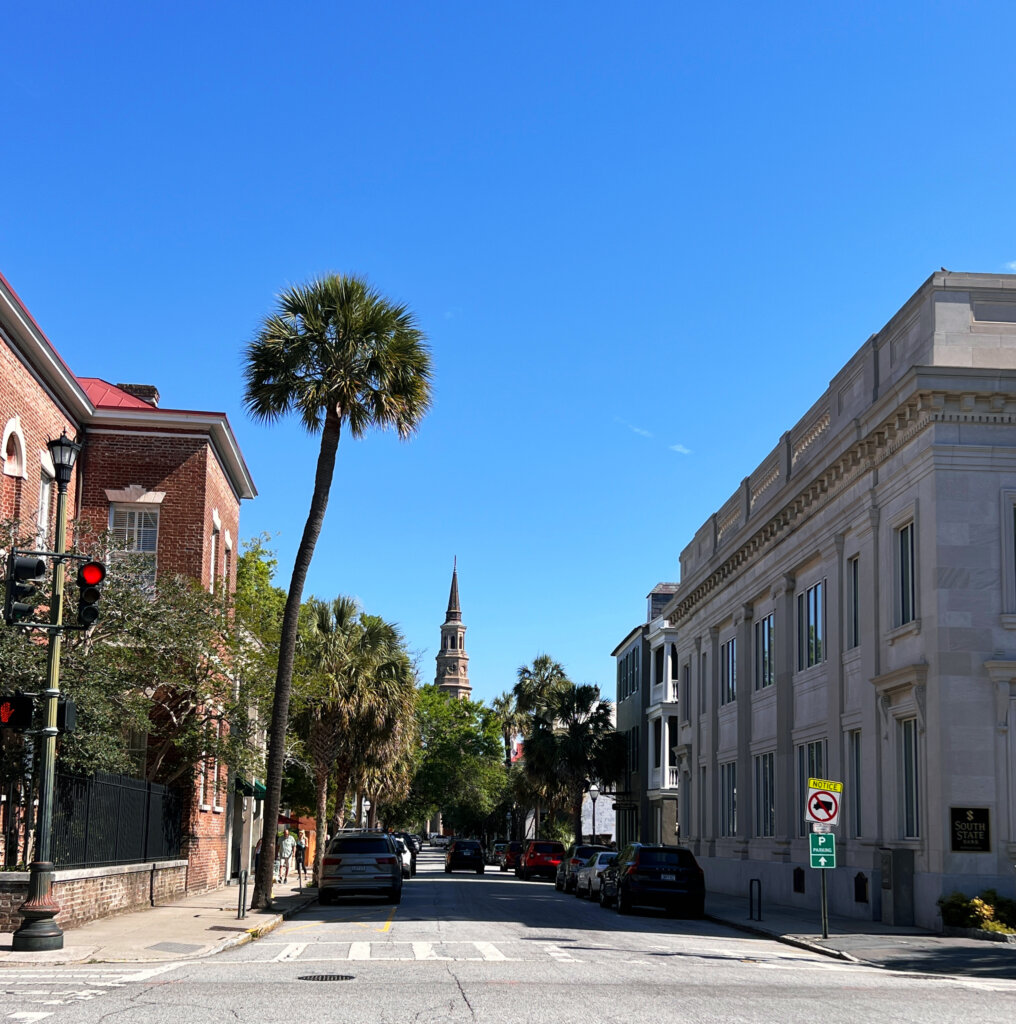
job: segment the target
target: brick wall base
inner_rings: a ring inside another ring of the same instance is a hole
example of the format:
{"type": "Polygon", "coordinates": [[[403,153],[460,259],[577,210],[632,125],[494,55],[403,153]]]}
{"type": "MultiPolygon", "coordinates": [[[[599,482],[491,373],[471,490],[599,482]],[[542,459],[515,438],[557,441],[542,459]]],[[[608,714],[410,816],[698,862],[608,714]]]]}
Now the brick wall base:
{"type": "MultiPolygon", "coordinates": [[[[122,865],[110,867],[56,870],[53,876],[53,896],[61,909],[56,920],[62,929],[69,930],[93,920],[157,905],[186,894],[187,860],[178,860],[151,864],[122,865]]],[[[22,923],[19,908],[27,899],[29,872],[0,872],[0,932],[10,933],[22,923]]]]}

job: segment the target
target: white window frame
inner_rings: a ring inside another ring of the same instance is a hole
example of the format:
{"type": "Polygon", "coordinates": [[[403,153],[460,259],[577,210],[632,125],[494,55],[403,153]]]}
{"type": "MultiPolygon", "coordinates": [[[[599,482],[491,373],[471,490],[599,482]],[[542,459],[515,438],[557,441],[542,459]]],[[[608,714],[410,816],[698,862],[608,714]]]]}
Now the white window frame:
{"type": "Polygon", "coordinates": [[[898,719],[897,723],[899,816],[900,839],[921,839],[921,814],[920,741],[921,735],[917,717],[915,715],[898,719]]]}
{"type": "Polygon", "coordinates": [[[720,705],[723,706],[735,702],[737,698],[737,647],[736,636],[732,636],[725,642],[720,645],[720,705]]]}
{"type": "Polygon", "coordinates": [[[772,686],[775,682],[774,640],[775,636],[774,623],[774,612],[770,611],[755,621],[753,634],[754,638],[754,689],[758,691],[772,686]]]}
{"type": "Polygon", "coordinates": [[[797,666],[799,671],[804,671],[823,663],[826,659],[827,645],[825,641],[826,627],[826,606],[827,602],[826,579],[822,577],[798,593],[796,603],[797,609],[798,649],[797,666]]]}
{"type": "Polygon", "coordinates": [[[110,561],[129,556],[143,556],[151,562],[151,582],[153,586],[158,570],[158,555],[160,520],[160,506],[155,503],[111,503],[109,510],[109,528],[111,535],[117,535],[115,524],[115,516],[119,513],[123,513],[134,519],[133,525],[128,525],[122,538],[129,545],[110,553],[110,561]],[[139,526],[137,518],[144,514],[154,515],[154,547],[150,549],[136,546],[142,532],[151,528],[139,526]]]}
{"type": "Polygon", "coordinates": [[[916,523],[913,518],[893,529],[895,572],[895,626],[900,627],[908,625],[917,621],[917,582],[916,523]]]}
{"type": "Polygon", "coordinates": [[[759,838],[769,838],[775,836],[775,754],[772,750],[754,756],[754,784],[755,836],[759,838]]]}
{"type": "Polygon", "coordinates": [[[49,542],[55,475],[48,472],[46,466],[41,466],[40,471],[40,476],[37,515],[36,516],[36,543],[37,547],[44,550],[49,549],[49,542]]]}
{"type": "Polygon", "coordinates": [[[719,764],[720,776],[720,785],[721,807],[719,835],[726,837],[733,837],[737,835],[737,761],[733,760],[719,764]]]}
{"type": "Polygon", "coordinates": [[[847,624],[846,633],[846,649],[854,649],[860,645],[860,553],[846,558],[846,608],[847,624]]]}

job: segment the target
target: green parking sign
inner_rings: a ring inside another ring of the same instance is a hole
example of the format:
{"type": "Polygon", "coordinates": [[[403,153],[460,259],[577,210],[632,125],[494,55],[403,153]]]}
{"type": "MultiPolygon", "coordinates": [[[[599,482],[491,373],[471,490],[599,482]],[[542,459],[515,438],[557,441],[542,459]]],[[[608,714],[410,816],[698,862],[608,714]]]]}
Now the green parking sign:
{"type": "Polygon", "coordinates": [[[814,869],[831,869],[836,867],[835,836],[831,833],[810,833],[809,838],[810,866],[814,869]]]}

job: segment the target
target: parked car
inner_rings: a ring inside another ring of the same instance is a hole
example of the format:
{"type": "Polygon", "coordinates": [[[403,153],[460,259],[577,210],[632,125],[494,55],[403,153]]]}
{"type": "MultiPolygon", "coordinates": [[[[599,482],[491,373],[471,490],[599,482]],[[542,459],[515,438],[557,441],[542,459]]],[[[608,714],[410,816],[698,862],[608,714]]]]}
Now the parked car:
{"type": "Polygon", "coordinates": [[[433,847],[446,848],[452,840],[452,837],[441,835],[433,835],[431,842],[433,847]]]}
{"type": "Polygon", "coordinates": [[[562,842],[543,840],[529,840],[525,845],[515,870],[515,875],[525,880],[538,876],[543,876],[549,879],[555,877],[558,867],[565,855],[565,848],[562,842]]]}
{"type": "Polygon", "coordinates": [[[586,864],[592,854],[596,852],[607,850],[607,846],[592,844],[573,844],[559,864],[555,879],[555,886],[558,891],[571,892],[575,891],[575,875],[579,868],[586,864]]]}
{"type": "Polygon", "coordinates": [[[607,850],[593,853],[587,860],[574,874],[575,883],[574,887],[575,895],[580,898],[599,898],[600,888],[603,876],[607,868],[615,862],[617,856],[616,852],[607,850]]]}
{"type": "Polygon", "coordinates": [[[410,877],[415,876],[417,867],[417,856],[422,848],[415,837],[409,833],[395,832],[395,837],[403,841],[408,849],[410,856],[410,877]]]}
{"type": "Polygon", "coordinates": [[[378,895],[386,897],[397,905],[401,900],[403,872],[401,857],[392,838],[382,832],[365,830],[346,830],[335,836],[330,843],[323,858],[321,883],[318,892],[319,904],[330,905],[340,896],[378,895]]]}
{"type": "Polygon", "coordinates": [[[502,872],[516,868],[523,849],[523,843],[516,841],[512,841],[507,844],[505,849],[500,855],[499,865],[502,872]]]}
{"type": "Polygon", "coordinates": [[[393,840],[399,855],[403,879],[409,878],[413,875],[412,866],[412,854],[405,841],[400,837],[394,835],[393,840]]]}
{"type": "Polygon", "coordinates": [[[506,849],[508,844],[505,842],[496,842],[490,848],[487,857],[487,863],[493,866],[500,865],[501,859],[501,855],[506,849]]]}
{"type": "Polygon", "coordinates": [[[607,907],[613,905],[620,914],[629,913],[634,906],[660,907],[672,913],[681,911],[696,918],[704,914],[705,892],[704,875],[693,854],[687,848],[631,843],[620,851],[614,864],[606,869],[600,888],[600,906],[607,907]]]}
{"type": "Polygon", "coordinates": [[[450,873],[454,870],[461,869],[473,870],[478,874],[484,874],[483,850],[478,840],[468,840],[456,839],[449,846],[445,855],[445,873],[450,873]]]}

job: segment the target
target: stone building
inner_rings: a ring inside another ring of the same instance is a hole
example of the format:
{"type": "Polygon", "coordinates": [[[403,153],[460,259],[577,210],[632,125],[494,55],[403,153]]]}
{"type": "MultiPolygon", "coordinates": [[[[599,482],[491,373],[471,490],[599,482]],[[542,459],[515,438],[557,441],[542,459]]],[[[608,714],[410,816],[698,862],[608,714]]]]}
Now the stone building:
{"type": "Polygon", "coordinates": [[[1016,277],[941,272],[928,279],[883,328],[862,345],[812,406],[704,524],[681,553],[681,583],[661,613],[671,637],[664,644],[663,680],[677,679],[676,727],[670,748],[680,787],[680,832],[702,862],[709,888],[742,895],[751,878],[761,878],[767,901],[817,907],[819,878],[809,866],[805,802],[808,777],[842,781],[845,787],[836,835],[839,868],[827,872],[832,913],[933,927],[938,923],[937,898],[957,888],[970,893],[992,886],[1013,897],[1016,847],[1016,277]]]}
{"type": "Polygon", "coordinates": [[[468,656],[465,650],[465,633],[467,627],[463,624],[459,599],[456,558],[453,564],[453,572],[446,617],[441,627],[441,644],[436,659],[435,685],[459,699],[470,699],[471,687],[468,675],[468,656]]]}

